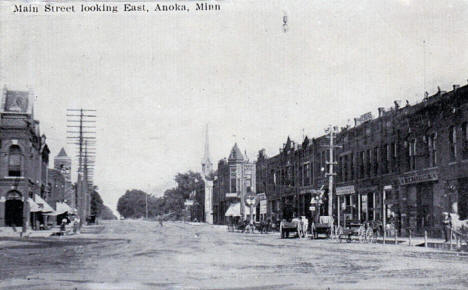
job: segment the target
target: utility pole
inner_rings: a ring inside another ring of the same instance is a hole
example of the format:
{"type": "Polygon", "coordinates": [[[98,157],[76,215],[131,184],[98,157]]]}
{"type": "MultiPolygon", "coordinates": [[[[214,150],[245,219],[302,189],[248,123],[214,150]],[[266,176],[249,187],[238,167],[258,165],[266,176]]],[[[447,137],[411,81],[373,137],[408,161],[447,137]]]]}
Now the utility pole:
{"type": "Polygon", "coordinates": [[[66,114],[67,118],[67,144],[75,145],[77,148],[77,155],[74,156],[78,159],[78,181],[77,188],[79,188],[76,202],[79,212],[81,222],[89,215],[90,207],[90,191],[93,190],[93,177],[95,160],[96,130],[95,132],[96,114],[96,110],[79,108],[81,109],[68,109],[66,114]]]}
{"type": "MultiPolygon", "coordinates": [[[[329,150],[329,161],[325,163],[329,166],[329,170],[326,174],[329,180],[328,191],[328,216],[333,216],[333,201],[334,181],[334,177],[337,173],[334,173],[334,165],[337,165],[337,163],[334,159],[334,148],[341,148],[341,146],[335,145],[334,142],[335,134],[338,133],[338,128],[330,125],[325,131],[328,135],[329,141],[329,145],[327,146],[329,150]]],[[[339,221],[339,207],[338,209],[338,223],[339,221]]]]}

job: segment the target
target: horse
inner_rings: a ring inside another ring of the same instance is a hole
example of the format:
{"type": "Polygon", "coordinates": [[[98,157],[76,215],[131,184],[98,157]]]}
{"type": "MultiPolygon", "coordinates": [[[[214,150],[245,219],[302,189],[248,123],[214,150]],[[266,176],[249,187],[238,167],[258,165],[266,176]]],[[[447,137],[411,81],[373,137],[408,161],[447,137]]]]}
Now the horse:
{"type": "Polygon", "coordinates": [[[452,232],[454,233],[457,240],[460,239],[464,240],[468,245],[468,221],[467,219],[463,220],[460,220],[459,215],[455,213],[450,213],[451,225],[452,232]]]}

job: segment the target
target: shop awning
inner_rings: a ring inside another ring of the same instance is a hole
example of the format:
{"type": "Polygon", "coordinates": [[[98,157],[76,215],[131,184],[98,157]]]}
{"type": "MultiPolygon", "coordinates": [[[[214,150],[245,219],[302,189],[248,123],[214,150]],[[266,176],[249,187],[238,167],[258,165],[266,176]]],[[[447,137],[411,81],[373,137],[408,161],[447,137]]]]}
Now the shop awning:
{"type": "MultiPolygon", "coordinates": [[[[232,203],[226,212],[225,215],[226,216],[240,217],[240,203],[234,203],[233,205],[232,203]]],[[[250,215],[250,208],[249,206],[245,206],[244,209],[246,217],[248,215],[250,215]]],[[[253,207],[253,213],[255,216],[255,207],[253,207]]]]}
{"type": "Polygon", "coordinates": [[[28,198],[27,200],[30,208],[30,212],[40,212],[41,209],[40,208],[38,204],[34,202],[35,201],[31,198],[28,198]]]}
{"type": "Polygon", "coordinates": [[[226,216],[240,217],[240,203],[234,203],[233,205],[232,203],[226,212],[225,215],[226,216]]]}
{"type": "Polygon", "coordinates": [[[68,212],[70,214],[74,213],[73,212],[73,209],[67,204],[63,202],[57,202],[56,207],[57,216],[58,215],[68,212]]]}
{"type": "Polygon", "coordinates": [[[53,208],[43,199],[39,196],[40,195],[35,194],[35,203],[39,206],[40,210],[40,212],[47,213],[51,213],[55,212],[53,208]]]}

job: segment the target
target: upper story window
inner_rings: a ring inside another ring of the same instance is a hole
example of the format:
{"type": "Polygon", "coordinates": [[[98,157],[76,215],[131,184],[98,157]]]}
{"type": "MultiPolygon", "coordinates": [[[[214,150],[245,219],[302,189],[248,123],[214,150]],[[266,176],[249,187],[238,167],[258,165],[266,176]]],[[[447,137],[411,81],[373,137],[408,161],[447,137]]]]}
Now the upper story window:
{"type": "Polygon", "coordinates": [[[411,170],[415,170],[416,168],[416,148],[417,144],[416,139],[412,139],[409,143],[409,149],[408,153],[409,157],[409,169],[411,170]]]}
{"type": "Polygon", "coordinates": [[[13,176],[17,177],[22,176],[22,172],[23,156],[20,147],[16,145],[12,145],[9,149],[8,166],[8,176],[13,176]]]}
{"type": "Polygon", "coordinates": [[[462,125],[462,131],[463,137],[462,135],[463,145],[463,149],[462,147],[463,153],[463,159],[468,159],[468,122],[464,122],[462,125]]]}
{"type": "Polygon", "coordinates": [[[451,126],[449,129],[449,137],[450,155],[450,160],[455,160],[457,156],[457,139],[456,128],[455,126],[451,126]]]}
{"type": "Polygon", "coordinates": [[[432,167],[437,165],[437,135],[434,133],[428,136],[428,144],[429,162],[429,166],[432,167]]]}
{"type": "Polygon", "coordinates": [[[379,149],[380,148],[376,147],[374,149],[374,155],[373,153],[374,158],[373,165],[374,175],[378,176],[379,166],[379,160],[378,162],[379,154],[379,149]]]}

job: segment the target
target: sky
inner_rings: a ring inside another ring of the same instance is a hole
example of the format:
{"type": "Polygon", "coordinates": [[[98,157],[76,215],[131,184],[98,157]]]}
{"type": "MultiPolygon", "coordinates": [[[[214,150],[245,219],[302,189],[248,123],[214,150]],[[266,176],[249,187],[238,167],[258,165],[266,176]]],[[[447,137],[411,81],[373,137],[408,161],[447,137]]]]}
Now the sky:
{"type": "Polygon", "coordinates": [[[0,4],[0,84],[13,89],[33,89],[36,96],[35,115],[40,123],[54,157],[63,145],[70,156],[74,154],[74,148],[66,146],[66,108],[84,108],[97,109],[97,158],[94,178],[104,202],[113,208],[127,189],[142,189],[156,195],[162,195],[164,190],[174,185],[174,174],[189,170],[200,171],[203,153],[205,124],[209,124],[210,151],[213,162],[228,156],[235,141],[252,160],[263,147],[270,156],[276,155],[288,136],[300,143],[304,134],[313,137],[322,135],[327,124],[344,125],[355,117],[370,111],[376,115],[377,107],[391,107],[394,100],[408,100],[412,104],[421,101],[425,92],[434,93],[439,85],[443,90],[450,90],[453,84],[466,85],[468,76],[468,1],[298,1],[221,1],[222,11],[201,13],[165,13],[146,15],[124,15],[119,13],[106,15],[12,15],[10,2],[0,4]],[[288,31],[283,30],[283,16],[287,16],[288,31]]]}

